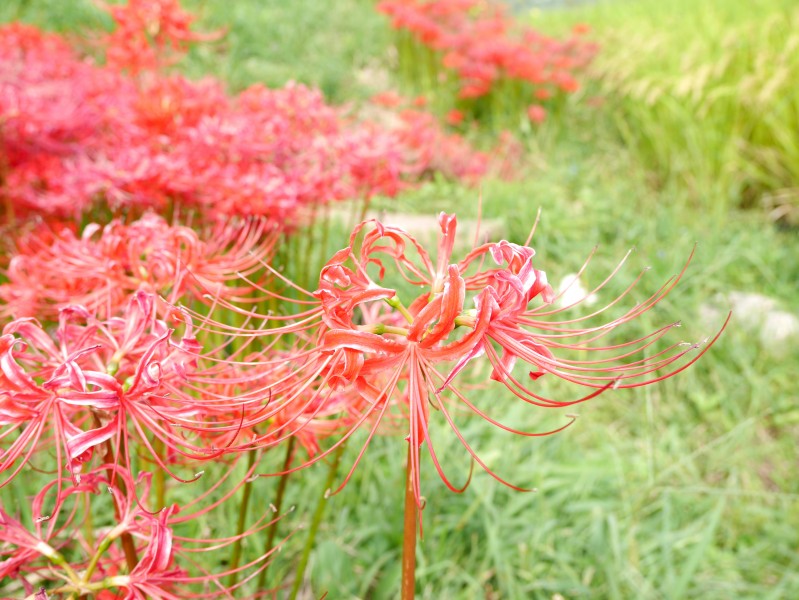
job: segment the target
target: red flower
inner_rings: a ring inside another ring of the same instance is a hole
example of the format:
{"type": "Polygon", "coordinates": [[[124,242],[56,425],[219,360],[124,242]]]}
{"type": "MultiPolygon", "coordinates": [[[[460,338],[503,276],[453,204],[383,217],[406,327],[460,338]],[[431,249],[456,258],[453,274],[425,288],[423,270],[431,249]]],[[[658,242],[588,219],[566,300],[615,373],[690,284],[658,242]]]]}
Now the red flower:
{"type": "Polygon", "coordinates": [[[585,35],[591,31],[590,25],[583,23],[578,23],[573,26],[572,30],[575,35],[585,35]]]}
{"type": "Polygon", "coordinates": [[[597,51],[596,45],[585,42],[581,37],[587,30],[585,25],[577,25],[570,39],[562,40],[549,37],[529,28],[517,26],[501,5],[477,0],[453,0],[429,2],[418,0],[382,0],[377,9],[389,16],[394,27],[406,30],[421,44],[440,54],[443,68],[454,73],[460,84],[458,97],[464,99],[480,98],[495,92],[496,83],[505,80],[514,80],[537,85],[552,82],[565,92],[573,92],[579,87],[572,74],[587,65],[597,51]]]}
{"type": "Polygon", "coordinates": [[[270,257],[275,240],[271,227],[263,220],[255,219],[239,223],[229,222],[207,227],[202,237],[188,227],[167,224],[161,217],[149,214],[128,225],[116,220],[103,227],[90,223],[78,238],[69,227],[42,226],[21,236],[16,242],[17,248],[5,273],[8,282],[0,285],[0,297],[6,303],[0,312],[18,317],[27,316],[55,320],[59,310],[69,305],[80,304],[97,317],[108,318],[119,313],[136,291],[167,296],[171,302],[199,300],[209,292],[221,297],[239,297],[252,292],[252,286],[243,284],[235,273],[249,274],[270,257]],[[227,283],[236,279],[238,286],[227,283]]]}
{"type": "Polygon", "coordinates": [[[149,439],[155,436],[175,455],[201,460],[218,455],[219,451],[205,446],[203,441],[219,428],[221,434],[239,427],[234,404],[227,400],[220,405],[210,400],[202,402],[182,389],[196,369],[201,349],[193,334],[191,323],[185,315],[173,310],[168,319],[184,331],[179,339],[173,339],[173,329],[156,315],[156,298],[140,291],[131,298],[123,317],[114,317],[101,322],[80,306],[62,308],[54,341],[33,318],[18,319],[7,324],[0,339],[0,425],[4,439],[17,432],[11,443],[0,451],[0,472],[8,473],[3,485],[15,477],[35,452],[43,447],[54,445],[60,474],[64,463],[77,481],[77,475],[93,457],[97,447],[113,441],[114,458],[130,469],[129,438],[134,437],[148,450],[159,467],[168,470],[166,459],[154,450],[149,439]]]}
{"type": "MultiPolygon", "coordinates": [[[[572,424],[574,416],[562,427],[539,433],[525,432],[501,423],[455,386],[455,379],[483,355],[493,368],[491,377],[526,402],[543,407],[564,407],[590,399],[612,388],[635,387],[656,382],[679,372],[697,360],[711,344],[689,359],[681,360],[699,346],[676,344],[647,356],[652,346],[674,326],[668,325],[638,339],[612,344],[599,342],[610,332],[649,310],[677,284],[678,276],[644,302],[605,324],[579,325],[619,303],[630,290],[604,308],[582,318],[553,319],[572,306],[552,309],[556,297],[544,272],[533,267],[534,249],[505,241],[478,246],[457,263],[450,259],[456,238],[456,217],[442,213],[439,220],[441,234],[435,263],[418,241],[400,228],[365,222],[353,231],[350,246],[336,253],[322,270],[316,293],[321,308],[304,312],[297,326],[286,326],[283,332],[313,332],[315,342],[292,361],[295,376],[271,387],[273,402],[289,411],[283,438],[299,434],[316,415],[329,415],[337,409],[333,401],[342,392],[361,399],[361,403],[351,401],[341,406],[362,411],[348,422],[351,427],[333,447],[342,443],[357,427],[368,424],[370,431],[353,469],[382,423],[394,428],[402,422],[411,446],[411,472],[417,504],[422,505],[419,477],[421,447],[425,445],[438,472],[450,490],[459,491],[444,472],[429,435],[430,421],[439,413],[475,461],[501,482],[511,485],[492,472],[464,438],[454,421],[453,411],[465,409],[503,429],[523,436],[550,435],[572,424]],[[516,360],[528,364],[531,383],[547,373],[590,390],[575,399],[558,400],[545,397],[512,374],[516,360]],[[404,305],[394,289],[381,284],[390,271],[420,294],[404,305]],[[599,354],[596,358],[573,359],[562,356],[572,350],[599,354]],[[291,402],[301,403],[302,410],[291,413],[291,402]],[[309,400],[306,392],[316,390],[309,400]]],[[[253,444],[275,444],[274,437],[256,439],[253,444]]],[[[313,457],[307,464],[321,460],[332,448],[313,457]]],[[[276,336],[279,328],[262,333],[276,336]]]]}
{"type": "Polygon", "coordinates": [[[472,180],[483,172],[481,155],[459,137],[447,136],[433,119],[420,131],[409,132],[406,118],[395,119],[388,125],[354,121],[341,110],[326,104],[321,92],[291,82],[278,91],[255,85],[236,96],[228,96],[216,80],[192,81],[180,76],[165,76],[154,72],[133,80],[118,71],[126,65],[134,72],[162,62],[160,52],[182,51],[187,41],[197,37],[188,30],[189,19],[174,0],[137,0],[127,5],[109,7],[122,23],[110,37],[109,65],[101,68],[79,57],[56,37],[15,25],[3,27],[0,33],[0,81],[12,81],[14,85],[0,85],[0,112],[3,116],[0,196],[4,199],[9,219],[34,214],[77,217],[100,204],[137,215],[148,209],[178,213],[189,209],[205,223],[245,216],[263,216],[279,227],[291,229],[311,219],[318,205],[339,200],[394,194],[439,169],[445,176],[472,180]]]}
{"type": "Polygon", "coordinates": [[[452,109],[447,115],[446,120],[449,125],[457,126],[463,122],[464,118],[463,112],[456,109],[452,109]]]}
{"type": "Polygon", "coordinates": [[[528,107],[527,112],[528,117],[530,121],[536,124],[542,124],[546,119],[547,113],[545,108],[537,104],[533,104],[528,107]]]}
{"type": "Polygon", "coordinates": [[[112,67],[119,69],[127,69],[134,74],[147,70],[151,70],[173,62],[187,51],[189,42],[217,39],[222,33],[200,34],[190,30],[194,17],[180,7],[179,0],[129,0],[126,4],[118,6],[106,5],[105,8],[111,15],[116,24],[115,31],[107,35],[103,42],[106,47],[107,61],[112,67]]]}
{"type": "Polygon", "coordinates": [[[371,98],[371,102],[384,107],[391,108],[397,107],[404,102],[403,97],[396,92],[392,91],[387,91],[375,95],[371,98]]]}
{"type": "MultiPolygon", "coordinates": [[[[192,538],[179,534],[181,524],[210,513],[221,501],[209,498],[230,475],[226,474],[210,489],[182,507],[172,504],[153,514],[142,507],[139,499],[149,496],[151,475],[145,472],[135,480],[127,470],[113,465],[105,465],[83,474],[80,484],[62,490],[57,481],[49,482],[34,498],[31,507],[35,520],[31,531],[0,508],[0,576],[21,580],[24,586],[29,587],[26,576],[58,587],[62,593],[89,594],[100,598],[161,599],[208,597],[207,593],[197,590],[198,585],[218,596],[233,597],[231,592],[242,584],[229,588],[221,581],[232,573],[264,565],[268,553],[238,568],[218,573],[211,573],[198,566],[192,558],[194,553],[224,548],[245,536],[256,534],[273,523],[265,516],[238,535],[226,538],[192,538]],[[101,492],[112,497],[115,518],[109,527],[95,529],[96,541],[89,543],[81,535],[85,525],[79,519],[89,515],[77,509],[101,492]],[[114,542],[126,537],[137,564],[124,571],[126,559],[114,542]],[[51,513],[43,516],[42,512],[54,490],[57,497],[51,513]],[[73,499],[74,507],[67,508],[67,499],[73,499]]],[[[245,479],[253,475],[252,467],[245,475],[245,479]]],[[[243,481],[229,493],[234,493],[243,481]]]]}

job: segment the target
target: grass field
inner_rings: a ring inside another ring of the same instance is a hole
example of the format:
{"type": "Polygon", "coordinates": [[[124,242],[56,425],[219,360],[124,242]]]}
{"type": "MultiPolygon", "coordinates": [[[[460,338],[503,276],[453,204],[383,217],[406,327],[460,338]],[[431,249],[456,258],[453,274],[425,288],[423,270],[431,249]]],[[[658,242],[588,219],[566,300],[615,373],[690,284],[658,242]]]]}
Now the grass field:
{"type": "Polygon", "coordinates": [[[603,50],[592,67],[598,83],[593,90],[611,105],[608,117],[618,136],[637,149],[637,155],[662,185],[675,180],[698,204],[762,205],[764,192],[770,192],[796,212],[799,153],[796,136],[799,99],[791,82],[796,80],[799,69],[797,59],[799,11],[795,3],[783,0],[759,0],[755,2],[708,0],[701,3],[679,0],[621,0],[592,3],[570,10],[532,13],[528,19],[537,25],[566,29],[575,19],[590,23],[603,42],[603,50]]]}
{"type": "MultiPolygon", "coordinates": [[[[655,387],[606,394],[579,408],[580,420],[564,434],[544,439],[511,438],[475,420],[463,422],[463,433],[501,475],[522,486],[537,487],[537,493],[514,493],[479,471],[464,495],[449,494],[429,463],[423,465],[425,537],[418,550],[418,596],[424,598],[658,599],[799,598],[799,411],[796,379],[799,357],[796,347],[778,348],[742,325],[747,315],[737,314],[715,347],[690,370],[655,387]]],[[[695,341],[715,333],[724,318],[704,319],[701,305],[718,294],[747,290],[773,297],[786,309],[799,312],[799,236],[796,229],[775,227],[762,210],[739,211],[731,206],[725,186],[693,186],[683,171],[655,171],[640,145],[619,135],[613,123],[626,117],[632,99],[566,112],[523,141],[529,152],[519,181],[485,181],[479,190],[436,180],[395,200],[379,200],[378,210],[431,214],[455,210],[460,218],[475,218],[480,195],[484,217],[500,220],[509,239],[523,242],[539,208],[543,215],[534,242],[539,267],[554,281],[577,270],[595,246],[599,248],[586,276],[588,286],[598,284],[629,248],[636,247],[629,265],[605,293],[622,290],[643,267],[651,267],[636,298],[641,299],[679,269],[697,243],[689,273],[670,297],[628,330],[641,332],[680,319],[684,340],[695,341]]],[[[216,75],[236,90],[259,80],[276,86],[292,79],[319,86],[334,102],[357,104],[373,93],[392,86],[390,34],[369,0],[197,0],[190,2],[206,28],[228,27],[225,40],[194,51],[184,67],[191,76],[216,75]]],[[[311,561],[309,599],[329,590],[329,598],[394,598],[399,580],[405,443],[396,438],[380,438],[371,446],[349,486],[331,500],[311,561]]],[[[71,32],[104,24],[90,2],[79,0],[9,0],[0,7],[0,20],[20,19],[71,32]]],[[[475,390],[477,401],[516,426],[540,429],[564,419],[562,414],[531,409],[492,391],[475,390]]],[[[291,482],[287,494],[297,513],[286,520],[286,533],[311,514],[326,474],[322,466],[291,482]]],[[[304,538],[301,530],[285,544],[269,576],[288,582],[304,538]]],[[[452,435],[436,430],[448,471],[468,475],[468,460],[452,435]]],[[[277,482],[268,479],[257,482],[255,511],[269,505],[277,482]]],[[[590,22],[597,9],[583,7],[546,19],[590,22]]],[[[738,0],[736,19],[754,23],[761,17],[756,5],[738,0]]],[[[690,128],[710,138],[719,134],[714,122],[688,117],[690,128]]],[[[25,490],[13,487],[0,492],[3,501],[18,508],[25,505],[25,490]]],[[[248,541],[245,552],[257,556],[262,542],[248,541]]],[[[351,442],[343,460],[352,462],[359,447],[351,442]]],[[[642,113],[661,109],[639,102],[634,109],[642,113]]],[[[683,139],[670,139],[670,152],[678,152],[683,139]]],[[[328,241],[331,250],[345,243],[343,237],[328,241]]],[[[558,384],[544,381],[544,389],[558,392],[558,384]]],[[[684,19],[685,36],[696,35],[684,19]]],[[[236,520],[234,505],[225,518],[236,520]]]]}

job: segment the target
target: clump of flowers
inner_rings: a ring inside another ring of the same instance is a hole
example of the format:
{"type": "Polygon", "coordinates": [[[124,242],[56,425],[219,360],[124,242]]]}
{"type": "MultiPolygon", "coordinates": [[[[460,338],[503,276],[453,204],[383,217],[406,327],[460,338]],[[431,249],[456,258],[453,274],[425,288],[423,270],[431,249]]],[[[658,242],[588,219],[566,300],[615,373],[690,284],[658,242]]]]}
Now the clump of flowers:
{"type": "Polygon", "coordinates": [[[103,4],[104,9],[110,14],[116,26],[114,31],[104,36],[102,43],[106,50],[106,61],[116,70],[127,70],[134,75],[146,71],[154,71],[177,61],[188,51],[191,42],[216,40],[221,33],[200,33],[190,30],[195,16],[181,8],[179,0],[129,0],[126,4],[118,5],[103,4]]]}
{"type": "MultiPolygon", "coordinates": [[[[143,291],[133,294],[121,315],[101,321],[79,305],[62,308],[54,339],[32,318],[17,319],[5,325],[0,341],[3,386],[0,403],[4,407],[2,420],[3,436],[17,432],[13,443],[0,454],[0,471],[10,471],[9,479],[13,478],[36,451],[54,445],[59,469],[65,466],[74,476],[94,455],[97,448],[109,440],[115,440],[116,459],[130,470],[129,435],[138,436],[139,443],[154,451],[146,432],[154,434],[161,443],[183,454],[202,459],[207,455],[203,449],[175,432],[176,428],[196,429],[197,414],[210,414],[214,408],[180,391],[180,385],[196,367],[200,348],[189,322],[173,311],[169,319],[185,329],[179,339],[173,339],[174,326],[157,317],[157,300],[143,291]]],[[[164,457],[153,455],[160,467],[166,468],[164,457]]]]}
{"type": "MultiPolygon", "coordinates": [[[[508,180],[516,179],[524,162],[524,146],[510,130],[503,130],[489,151],[475,151],[463,135],[448,130],[433,113],[423,107],[427,103],[424,97],[410,99],[394,91],[386,91],[371,97],[371,104],[380,111],[384,122],[394,131],[402,142],[401,147],[405,153],[410,172],[417,178],[425,178],[440,174],[452,179],[476,185],[487,173],[508,180]]],[[[465,115],[461,110],[453,109],[445,117],[446,124],[457,129],[464,124],[465,115]]]]}
{"type": "MultiPolygon", "coordinates": [[[[134,479],[128,471],[113,464],[107,464],[82,474],[80,481],[70,488],[56,488],[55,483],[48,484],[34,497],[31,506],[34,517],[33,526],[27,525],[11,516],[0,505],[0,579],[17,582],[18,596],[37,600],[81,595],[104,600],[115,598],[170,600],[179,597],[197,598],[202,597],[235,598],[244,582],[227,585],[225,578],[246,568],[256,573],[268,565],[268,556],[264,555],[246,565],[212,573],[203,569],[195,558],[197,554],[229,547],[237,538],[190,537],[181,532],[181,525],[208,514],[214,508],[204,493],[195,501],[181,505],[173,504],[156,513],[149,512],[140,505],[139,497],[149,495],[152,482],[149,472],[134,479]],[[88,512],[80,509],[91,501],[115,513],[114,526],[94,529],[88,512]],[[207,591],[197,593],[198,587],[207,591]]],[[[243,534],[256,535],[274,522],[262,517],[243,534]]]]}
{"type": "Polygon", "coordinates": [[[118,142],[125,139],[133,113],[131,98],[136,94],[133,84],[109,70],[99,68],[87,61],[78,60],[71,48],[59,36],[44,33],[28,25],[12,24],[0,27],[0,193],[7,215],[37,213],[76,216],[87,209],[93,200],[90,193],[83,193],[80,163],[104,149],[110,135],[118,142]]]}
{"type": "Polygon", "coordinates": [[[125,5],[107,7],[118,27],[103,39],[108,64],[101,67],[80,56],[57,36],[16,24],[0,27],[0,193],[7,220],[37,214],[52,218],[74,218],[107,206],[114,214],[154,211],[170,216],[177,211],[192,211],[208,223],[233,216],[263,216],[286,230],[311,220],[319,205],[347,199],[368,199],[375,195],[392,196],[436,170],[451,178],[473,180],[482,174],[482,157],[462,140],[442,135],[435,120],[409,116],[392,128],[354,120],[341,109],[328,105],[319,91],[291,82],[277,91],[256,85],[232,97],[217,80],[192,81],[164,71],[192,42],[210,37],[190,31],[191,17],[173,0],[138,0],[125,5]]]}
{"type": "Polygon", "coordinates": [[[394,92],[384,92],[373,97],[371,101],[375,105],[389,110],[387,120],[399,139],[401,148],[406,152],[406,160],[414,177],[423,178],[439,173],[452,179],[476,183],[490,170],[490,158],[486,152],[476,152],[461,135],[447,131],[439,122],[435,115],[419,106],[419,99],[410,100],[394,92]]]}
{"type": "Polygon", "coordinates": [[[583,39],[588,27],[578,25],[568,39],[553,38],[527,27],[518,26],[500,4],[483,0],[381,0],[377,9],[389,17],[394,28],[403,34],[398,41],[401,73],[428,68],[433,64],[432,71],[413,75],[416,80],[436,82],[433,89],[439,90],[444,81],[453,80],[456,88],[456,110],[467,111],[475,118],[490,112],[495,120],[500,121],[501,113],[522,114],[529,106],[534,109],[530,117],[535,124],[544,119],[541,102],[577,91],[581,87],[576,75],[592,60],[598,46],[583,39]]]}
{"type": "MultiPolygon", "coordinates": [[[[186,484],[202,477],[195,466],[212,460],[235,464],[236,456],[224,458],[224,447],[215,446],[215,440],[224,440],[230,431],[241,431],[236,408],[227,398],[195,397],[189,379],[207,375],[198,365],[204,351],[187,316],[143,290],[129,295],[128,304],[115,316],[101,320],[79,304],[62,308],[52,336],[33,318],[14,319],[4,327],[0,342],[0,487],[17,484],[19,475],[44,468],[50,477],[32,503],[33,527],[13,517],[0,504],[0,576],[21,583],[26,594],[32,594],[32,582],[47,582],[47,590],[59,597],[78,593],[100,598],[111,589],[123,592],[126,598],[174,598],[176,593],[203,586],[229,598],[238,585],[224,586],[219,578],[239,574],[239,566],[214,575],[198,567],[191,554],[228,547],[247,535],[261,531],[266,517],[234,536],[193,538],[173,534],[174,526],[198,518],[221,503],[213,494],[232,478],[232,469],[181,508],[167,502],[165,475],[186,484]],[[113,514],[112,525],[100,527],[91,517],[98,507],[105,520],[113,514]]],[[[251,469],[222,498],[228,498],[253,475],[251,469]]],[[[263,555],[243,569],[265,565],[263,555]]]]}
{"type": "MultiPolygon", "coordinates": [[[[266,254],[253,256],[247,271],[216,277],[202,269],[222,271],[232,263],[200,260],[191,270],[166,269],[167,281],[192,280],[197,287],[175,285],[171,303],[143,289],[128,294],[129,301],[111,317],[101,318],[77,304],[61,308],[53,336],[31,317],[8,322],[0,339],[0,439],[7,440],[0,453],[0,468],[6,485],[44,452],[54,457],[56,477],[47,487],[55,511],[70,494],[82,493],[99,477],[126,498],[151,476],[138,465],[153,465],[158,492],[137,492],[135,506],[151,506],[160,512],[131,512],[134,500],[116,507],[117,523],[102,554],[84,559],[102,566],[113,562],[112,541],[117,540],[129,566],[124,573],[106,573],[100,581],[77,574],[95,572],[79,561],[66,561],[50,531],[22,532],[20,523],[6,513],[10,567],[18,577],[25,559],[45,560],[62,570],[69,590],[84,593],[117,587],[165,598],[173,586],[219,579],[192,578],[170,567],[172,509],[165,499],[165,475],[175,482],[193,483],[200,475],[182,475],[196,464],[225,463],[250,454],[246,475],[214,507],[241,487],[248,490],[259,471],[256,455],[289,443],[281,478],[337,453],[357,430],[366,428],[366,441],[338,489],[348,483],[374,435],[401,432],[408,443],[405,550],[406,573],[412,560],[417,518],[424,504],[420,481],[423,449],[448,489],[462,492],[437,455],[431,430],[440,424],[450,429],[472,460],[501,483],[521,489],[493,471],[459,429],[458,421],[469,413],[511,434],[529,437],[555,434],[574,423],[574,416],[552,429],[530,432],[508,424],[460,384],[485,371],[476,365],[487,360],[490,379],[530,406],[564,409],[612,390],[652,384],[679,373],[700,358],[717,338],[703,344],[660,343],[677,324],[667,324],[632,340],[616,332],[652,308],[676,286],[681,272],[648,297],[620,310],[640,277],[618,297],[581,318],[569,312],[581,299],[563,307],[543,271],[536,266],[533,248],[504,241],[477,245],[458,260],[453,257],[457,234],[456,217],[442,213],[438,220],[440,236],[435,257],[407,231],[368,220],[354,228],[348,246],[335,253],[321,270],[316,291],[303,291],[268,263],[266,254]],[[292,301],[268,281],[276,279],[301,295],[294,314],[264,314],[236,289],[255,290],[262,300],[292,301]],[[566,398],[550,398],[539,389],[541,377],[554,377],[585,391],[566,398]],[[307,450],[308,458],[298,462],[291,449],[296,442],[307,450]],[[202,291],[203,302],[192,307],[172,304],[190,302],[202,291]],[[525,363],[523,376],[515,363],[525,363]]],[[[158,273],[158,266],[174,267],[175,249],[159,262],[156,242],[154,256],[142,255],[140,265],[158,273]]],[[[237,553],[227,577],[258,564],[274,549],[270,540],[260,558],[239,567],[237,553]]],[[[151,218],[153,232],[192,236],[151,218]]],[[[114,238],[125,249],[118,222],[97,239],[114,238]]],[[[249,529],[223,539],[235,545],[249,529]]],[[[585,297],[604,287],[616,271],[585,297]]]]}
{"type": "Polygon", "coordinates": [[[209,292],[224,298],[247,296],[252,291],[250,286],[241,286],[241,278],[261,269],[262,262],[270,258],[276,241],[272,227],[263,220],[253,220],[236,225],[218,223],[206,228],[204,240],[190,227],[169,224],[159,216],[148,214],[130,224],[115,219],[105,226],[90,223],[78,237],[71,226],[42,224],[16,238],[13,255],[5,272],[6,283],[0,284],[1,313],[17,317],[35,316],[40,319],[55,320],[60,309],[78,303],[94,315],[108,318],[119,313],[134,292],[143,291],[175,300],[200,299],[209,292]]]}

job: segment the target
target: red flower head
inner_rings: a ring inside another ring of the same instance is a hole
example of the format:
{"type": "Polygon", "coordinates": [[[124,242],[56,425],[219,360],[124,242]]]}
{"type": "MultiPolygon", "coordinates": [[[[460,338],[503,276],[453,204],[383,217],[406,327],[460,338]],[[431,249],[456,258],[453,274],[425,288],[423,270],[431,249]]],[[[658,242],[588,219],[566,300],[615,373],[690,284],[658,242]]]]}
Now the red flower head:
{"type": "Polygon", "coordinates": [[[455,109],[449,111],[446,118],[447,123],[454,126],[461,124],[464,120],[464,116],[463,112],[455,109]]]}
{"type": "Polygon", "coordinates": [[[60,308],[79,303],[96,316],[107,317],[119,314],[133,293],[140,291],[167,296],[173,304],[182,299],[198,299],[208,292],[220,297],[244,296],[252,291],[251,286],[243,286],[236,274],[247,275],[270,256],[275,239],[266,223],[260,219],[241,223],[230,222],[206,228],[205,241],[191,228],[170,225],[160,217],[149,214],[128,225],[116,220],[103,227],[90,223],[78,238],[71,229],[43,226],[17,239],[17,249],[6,272],[8,282],[0,285],[0,297],[6,302],[1,312],[15,316],[35,316],[41,319],[55,319],[60,308]],[[227,285],[229,280],[236,280],[238,285],[227,285]]]}
{"type": "Polygon", "coordinates": [[[110,5],[105,7],[116,23],[116,30],[106,36],[104,43],[106,47],[108,64],[118,69],[127,69],[133,74],[161,67],[174,61],[187,51],[190,42],[218,39],[222,32],[199,34],[190,30],[194,17],[180,7],[180,0],[129,0],[126,4],[119,6],[110,5]]]}
{"type": "MultiPolygon", "coordinates": [[[[275,403],[288,396],[299,399],[299,390],[315,389],[320,403],[304,404],[313,415],[331,407],[328,402],[338,391],[361,395],[363,408],[361,417],[351,420],[352,428],[371,423],[367,444],[384,420],[394,423],[404,420],[411,452],[413,488],[417,503],[422,505],[419,477],[421,446],[426,445],[437,471],[450,489],[457,491],[444,472],[432,444],[428,427],[438,412],[477,463],[503,483],[507,483],[489,469],[464,438],[453,420],[453,411],[465,409],[504,430],[524,436],[550,435],[567,427],[575,419],[554,430],[540,433],[524,432],[499,422],[457,388],[454,380],[476,360],[485,356],[493,369],[491,377],[526,402],[543,407],[563,407],[588,400],[611,388],[634,387],[654,383],[679,372],[697,360],[711,344],[690,359],[680,360],[699,345],[676,344],[647,356],[645,352],[673,327],[668,325],[638,339],[612,344],[596,344],[615,329],[650,309],[674,287],[679,276],[645,301],[605,324],[580,326],[623,300],[629,290],[605,308],[586,316],[558,321],[557,316],[570,307],[554,308],[555,295],[544,272],[534,267],[534,249],[505,241],[480,245],[456,263],[451,257],[457,236],[455,216],[443,214],[438,218],[441,232],[435,263],[417,240],[400,228],[369,222],[359,225],[351,235],[350,246],[336,253],[322,270],[316,293],[321,309],[304,313],[302,329],[307,331],[319,317],[317,348],[299,353],[294,362],[297,381],[284,389],[275,388],[275,403]],[[589,389],[588,393],[575,399],[554,400],[535,392],[535,380],[548,374],[589,389]],[[516,361],[528,364],[531,383],[525,384],[512,373],[516,361]],[[599,355],[595,358],[567,359],[571,349],[599,355]],[[397,294],[413,290],[410,301],[404,304],[397,294]],[[387,287],[382,283],[392,275],[398,285],[387,287]]],[[[294,431],[301,431],[308,417],[293,419],[294,431]]],[[[310,460],[314,463],[333,449],[310,460]]]]}
{"type": "MultiPolygon", "coordinates": [[[[211,512],[221,503],[211,498],[220,483],[225,481],[229,475],[184,506],[170,505],[155,513],[145,510],[138,499],[150,494],[151,473],[143,473],[135,480],[126,469],[107,464],[85,473],[80,484],[66,489],[60,489],[56,481],[48,483],[34,498],[31,507],[35,521],[30,529],[0,508],[0,578],[20,580],[27,590],[33,592],[28,577],[48,585],[40,588],[40,594],[56,588],[60,594],[91,595],[100,598],[121,598],[141,600],[152,598],[171,600],[176,598],[233,597],[232,593],[241,583],[231,588],[221,582],[228,576],[264,564],[269,552],[242,566],[219,573],[211,573],[198,566],[191,554],[224,548],[242,537],[257,533],[275,522],[263,517],[239,535],[228,538],[194,538],[181,535],[181,525],[211,512]],[[90,518],[85,512],[78,510],[100,494],[111,495],[115,517],[110,527],[95,528],[96,540],[89,541],[83,537],[84,525],[80,518],[90,518]],[[43,515],[41,511],[55,488],[57,499],[51,513],[43,515]],[[124,557],[115,543],[121,541],[124,549],[127,544],[124,557]],[[75,505],[68,509],[70,498],[75,505]]],[[[245,476],[252,477],[252,468],[245,476]]],[[[242,481],[229,494],[234,493],[242,481]]]]}
{"type": "Polygon", "coordinates": [[[100,321],[81,306],[62,308],[53,340],[34,319],[17,319],[6,326],[0,339],[0,437],[14,440],[0,451],[0,472],[9,473],[4,484],[13,479],[36,451],[54,445],[60,472],[64,463],[76,479],[101,445],[105,446],[104,459],[119,462],[130,468],[129,437],[135,438],[150,452],[158,466],[168,471],[165,457],[154,450],[150,441],[154,435],[174,455],[202,460],[220,454],[204,442],[217,426],[232,414],[231,401],[219,405],[192,397],[184,388],[196,370],[201,351],[188,318],[178,311],[168,311],[168,322],[157,317],[155,297],[140,291],[130,299],[123,316],[100,321]],[[170,324],[183,330],[181,337],[174,336],[170,324]],[[107,442],[114,450],[110,458],[107,442]]]}
{"type": "Polygon", "coordinates": [[[529,119],[532,123],[539,124],[543,123],[546,119],[547,114],[545,109],[539,105],[534,104],[529,106],[527,110],[527,114],[529,119]]]}

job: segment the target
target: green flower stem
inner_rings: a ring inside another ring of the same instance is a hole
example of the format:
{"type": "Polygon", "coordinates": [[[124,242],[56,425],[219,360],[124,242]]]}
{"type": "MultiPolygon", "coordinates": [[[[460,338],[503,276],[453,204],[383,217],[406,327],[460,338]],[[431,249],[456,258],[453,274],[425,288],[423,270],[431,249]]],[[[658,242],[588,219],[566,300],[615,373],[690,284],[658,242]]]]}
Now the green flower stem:
{"type": "Polygon", "coordinates": [[[329,257],[327,251],[331,222],[330,205],[327,203],[323,205],[322,226],[322,238],[319,244],[319,248],[321,256],[319,258],[319,265],[323,265],[328,261],[329,257]]]}
{"type": "Polygon", "coordinates": [[[300,588],[303,582],[305,572],[315,540],[316,535],[322,520],[329,494],[330,489],[334,481],[346,443],[341,443],[335,451],[333,455],[333,461],[329,470],[327,479],[324,486],[323,492],[318,501],[304,549],[300,561],[290,595],[288,600],[296,600],[300,588]]]}
{"type": "Polygon", "coordinates": [[[86,493],[84,502],[85,506],[84,509],[85,513],[84,528],[84,535],[88,547],[93,547],[95,542],[94,535],[94,526],[91,508],[91,495],[87,494],[86,493]]]}
{"type": "Polygon", "coordinates": [[[89,564],[84,574],[82,581],[82,586],[88,584],[102,556],[108,549],[115,538],[113,534],[115,530],[112,530],[100,543],[89,564]]]}
{"type": "MultiPolygon", "coordinates": [[[[296,438],[292,436],[289,438],[282,470],[283,474],[279,479],[274,506],[275,514],[278,518],[281,511],[285,491],[290,473],[285,472],[290,468],[293,458],[293,452],[296,438]]],[[[267,539],[264,551],[264,556],[268,555],[274,547],[274,540],[277,532],[278,522],[277,518],[268,528],[267,539]]],[[[260,591],[264,589],[268,567],[268,563],[261,571],[259,575],[256,589],[260,591]]]]}
{"type": "MultiPolygon", "coordinates": [[[[241,536],[245,531],[247,513],[253,485],[252,479],[249,475],[242,488],[243,492],[239,509],[236,535],[241,536]]],[[[240,537],[233,542],[231,553],[230,566],[231,573],[228,578],[228,587],[233,588],[237,583],[239,574],[236,570],[240,563],[243,538],[240,537]]],[[[249,474],[254,465],[257,451],[252,449],[248,454],[247,465],[247,473],[249,474]]]]}
{"type": "Polygon", "coordinates": [[[406,337],[410,334],[408,329],[394,326],[385,325],[381,323],[375,323],[377,324],[363,325],[356,326],[359,331],[381,335],[387,333],[401,335],[406,337]]]}
{"type": "MultiPolygon", "coordinates": [[[[124,532],[119,536],[129,573],[132,572],[138,563],[138,559],[135,544],[132,535],[128,532],[124,532]]],[[[103,459],[106,464],[114,464],[114,451],[110,440],[107,440],[104,444],[105,451],[103,459]]],[[[110,468],[106,471],[110,482],[115,481],[123,495],[127,492],[124,482],[120,479],[115,477],[115,471],[110,468]]],[[[121,462],[124,463],[126,454],[124,446],[120,441],[120,448],[119,457],[121,462]]],[[[115,513],[117,520],[121,517],[118,508],[115,503],[115,513]]],[[[99,426],[100,422],[96,414],[94,416],[95,422],[99,426]]]]}
{"type": "Polygon", "coordinates": [[[366,218],[371,202],[371,195],[366,195],[362,201],[362,205],[360,213],[359,222],[363,222],[366,218]]]}
{"type": "MultiPolygon", "coordinates": [[[[119,535],[129,572],[132,572],[138,563],[138,559],[135,546],[135,543],[131,534],[126,531],[119,535]]],[[[114,452],[111,440],[107,440],[103,445],[104,450],[103,461],[107,464],[112,465],[115,461],[114,452]]],[[[109,484],[115,480],[123,495],[127,492],[124,482],[120,479],[115,477],[114,469],[108,468],[107,473],[109,484]]],[[[120,439],[119,459],[124,465],[126,458],[125,446],[120,439]]],[[[92,415],[95,426],[100,427],[102,424],[97,414],[93,412],[92,415]]],[[[115,514],[118,521],[120,516],[118,508],[115,503],[115,514]]]]}
{"type": "Polygon", "coordinates": [[[401,313],[408,323],[413,323],[414,319],[408,310],[401,301],[398,296],[392,296],[394,297],[385,300],[386,303],[393,308],[401,313]]]}
{"type": "Polygon", "coordinates": [[[300,272],[302,277],[301,285],[306,288],[312,286],[312,279],[310,279],[312,271],[311,265],[313,249],[316,245],[315,232],[319,206],[317,203],[312,203],[310,222],[304,231],[303,239],[305,243],[301,254],[302,258],[302,267],[300,272]]]}
{"type": "Polygon", "coordinates": [[[35,550],[52,563],[63,569],[70,581],[74,584],[79,584],[80,579],[61,553],[56,550],[48,544],[44,542],[37,543],[35,550]]]}

